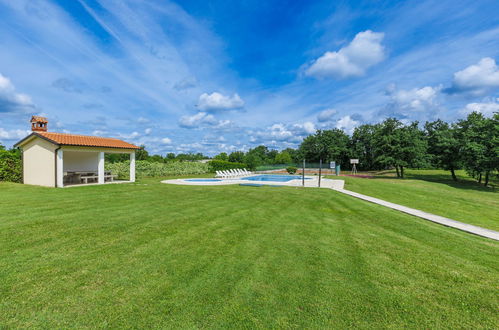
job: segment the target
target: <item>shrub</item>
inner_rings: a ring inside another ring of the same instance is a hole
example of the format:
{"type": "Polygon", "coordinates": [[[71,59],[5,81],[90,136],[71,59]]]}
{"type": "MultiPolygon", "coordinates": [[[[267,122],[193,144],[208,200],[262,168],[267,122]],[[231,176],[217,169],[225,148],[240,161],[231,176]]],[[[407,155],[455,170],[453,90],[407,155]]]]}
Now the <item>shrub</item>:
{"type": "Polygon", "coordinates": [[[6,181],[22,183],[22,161],[19,155],[13,152],[5,151],[0,150],[0,181],[6,181]]]}
{"type": "Polygon", "coordinates": [[[235,169],[242,169],[247,167],[247,164],[232,162],[220,160],[212,160],[208,162],[208,164],[211,172],[226,170],[235,169]]]}
{"type": "MultiPolygon", "coordinates": [[[[209,168],[208,164],[196,162],[188,162],[172,161],[167,163],[143,161],[136,161],[136,178],[151,177],[160,177],[176,175],[200,174],[209,173],[209,168]]],[[[106,163],[106,170],[110,171],[114,174],[118,175],[118,179],[129,179],[129,161],[123,161],[125,162],[113,163],[106,163]]]]}
{"type": "Polygon", "coordinates": [[[295,174],[297,171],[297,167],[291,166],[290,166],[286,168],[286,171],[290,174],[295,174]]]}

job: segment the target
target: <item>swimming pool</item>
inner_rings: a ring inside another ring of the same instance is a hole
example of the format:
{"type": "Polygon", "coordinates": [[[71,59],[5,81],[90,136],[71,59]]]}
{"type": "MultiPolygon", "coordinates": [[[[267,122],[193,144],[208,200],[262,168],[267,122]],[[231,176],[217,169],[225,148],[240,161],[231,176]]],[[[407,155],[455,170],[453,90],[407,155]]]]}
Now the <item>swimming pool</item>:
{"type": "Polygon", "coordinates": [[[183,181],[194,182],[219,182],[223,180],[220,179],[187,179],[183,181]]]}
{"type": "MultiPolygon", "coordinates": [[[[302,176],[296,175],[279,175],[266,174],[262,175],[258,175],[249,177],[241,178],[241,180],[256,181],[263,181],[282,182],[287,182],[293,180],[302,179],[302,176]]],[[[311,178],[306,178],[304,179],[308,180],[311,178]]]]}

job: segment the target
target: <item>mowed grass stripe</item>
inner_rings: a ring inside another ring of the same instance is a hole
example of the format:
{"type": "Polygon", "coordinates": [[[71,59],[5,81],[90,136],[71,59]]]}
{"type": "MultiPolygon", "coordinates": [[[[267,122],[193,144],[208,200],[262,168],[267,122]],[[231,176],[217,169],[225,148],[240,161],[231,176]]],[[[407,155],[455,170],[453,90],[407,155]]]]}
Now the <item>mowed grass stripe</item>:
{"type": "Polygon", "coordinates": [[[0,224],[2,248],[0,252],[1,324],[5,326],[66,327],[285,327],[494,327],[498,302],[493,290],[499,280],[497,266],[498,244],[323,189],[231,187],[192,187],[157,184],[154,180],[144,180],[148,185],[119,185],[63,189],[50,196],[44,188],[7,187],[7,199],[23,203],[39,198],[50,211],[47,215],[37,213],[36,208],[24,209],[21,215],[0,224]],[[71,213],[61,209],[54,213],[60,200],[71,201],[71,213]],[[82,206],[93,203],[89,210],[82,206]]]}

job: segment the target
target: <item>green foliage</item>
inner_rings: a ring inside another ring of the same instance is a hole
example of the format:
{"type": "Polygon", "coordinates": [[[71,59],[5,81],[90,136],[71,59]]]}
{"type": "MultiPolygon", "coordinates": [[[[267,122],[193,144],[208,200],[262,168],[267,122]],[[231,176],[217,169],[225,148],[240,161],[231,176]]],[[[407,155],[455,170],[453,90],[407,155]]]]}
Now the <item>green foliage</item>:
{"type": "Polygon", "coordinates": [[[290,166],[286,168],[286,171],[290,174],[295,174],[297,171],[297,167],[293,166],[290,166]]]}
{"type": "Polygon", "coordinates": [[[355,128],[350,141],[351,157],[361,160],[358,168],[361,170],[371,170],[382,169],[383,167],[380,163],[376,161],[376,157],[374,139],[374,135],[380,125],[365,124],[355,128]]]}
{"type": "Polygon", "coordinates": [[[225,161],[229,161],[229,157],[228,157],[227,153],[223,152],[219,154],[212,158],[215,160],[225,161]]]}
{"type": "MultiPolygon", "coordinates": [[[[153,177],[161,177],[175,175],[202,174],[210,172],[208,164],[197,162],[184,162],[176,161],[164,163],[144,161],[136,161],[136,178],[153,177]]],[[[119,179],[129,179],[129,161],[117,163],[106,163],[106,170],[110,170],[113,174],[117,174],[119,179]]]]}
{"type": "Polygon", "coordinates": [[[499,116],[497,113],[491,118],[485,118],[481,113],[473,112],[464,120],[458,122],[459,131],[462,148],[461,150],[464,166],[469,175],[477,177],[478,181],[482,182],[482,176],[485,176],[483,184],[487,187],[491,174],[499,169],[499,155],[497,143],[499,134],[499,116]]]}
{"type": "Polygon", "coordinates": [[[135,155],[136,153],[136,160],[147,160],[149,156],[149,154],[147,150],[146,150],[144,145],[141,145],[139,150],[136,150],[135,155]]]}
{"type": "Polygon", "coordinates": [[[292,163],[292,158],[289,152],[285,151],[280,151],[275,157],[275,164],[288,164],[292,163]]]}
{"type": "Polygon", "coordinates": [[[374,132],[374,144],[375,160],[386,167],[395,167],[398,176],[404,178],[404,168],[409,167],[423,167],[426,163],[426,150],[427,146],[424,134],[418,127],[418,122],[414,122],[408,125],[404,125],[398,120],[394,118],[389,118],[380,124],[379,128],[374,132]]]}
{"type": "Polygon", "coordinates": [[[300,153],[305,157],[307,161],[313,162],[317,162],[321,159],[324,161],[335,161],[345,167],[348,165],[349,153],[349,137],[342,130],[336,129],[331,130],[318,130],[316,133],[305,138],[300,146],[300,153]]]}
{"type": "Polygon", "coordinates": [[[240,169],[247,168],[248,166],[247,165],[242,163],[238,163],[220,160],[212,160],[208,162],[208,163],[210,170],[210,172],[221,171],[221,170],[240,169]]]}
{"type": "Polygon", "coordinates": [[[0,144],[0,181],[7,181],[21,183],[22,181],[22,162],[21,155],[19,150],[15,149],[8,151],[2,146],[0,144]]]}
{"type": "Polygon", "coordinates": [[[458,135],[458,131],[455,125],[452,126],[447,123],[440,120],[432,122],[427,122],[425,125],[426,136],[428,144],[428,154],[430,158],[430,162],[436,167],[451,171],[451,173],[453,180],[458,181],[454,171],[458,169],[462,166],[461,156],[461,143],[458,135]]]}
{"type": "Polygon", "coordinates": [[[240,151],[234,151],[236,152],[232,152],[229,156],[228,159],[230,162],[243,163],[244,163],[244,156],[245,156],[244,152],[240,151]]]}

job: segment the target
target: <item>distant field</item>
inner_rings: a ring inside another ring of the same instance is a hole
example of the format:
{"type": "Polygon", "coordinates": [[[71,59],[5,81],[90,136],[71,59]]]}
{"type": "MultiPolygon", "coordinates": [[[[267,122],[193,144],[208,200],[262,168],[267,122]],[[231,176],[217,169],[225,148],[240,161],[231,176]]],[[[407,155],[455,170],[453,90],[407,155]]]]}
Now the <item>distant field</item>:
{"type": "MultiPolygon", "coordinates": [[[[0,183],[0,328],[346,328],[497,328],[499,304],[497,285],[499,281],[499,243],[435,224],[325,189],[224,186],[202,187],[159,184],[159,179],[146,179],[137,183],[57,189],[0,183]]],[[[364,181],[347,178],[350,188],[361,189],[364,181]]],[[[364,182],[382,184],[402,188],[387,179],[377,179],[364,182]]],[[[472,189],[469,193],[487,196],[494,193],[472,189]]],[[[469,198],[460,195],[447,200],[469,198]]],[[[436,187],[430,191],[448,191],[436,187]]],[[[419,183],[413,179],[405,183],[419,183]]]]}
{"type": "Polygon", "coordinates": [[[407,170],[405,179],[396,178],[394,172],[366,173],[376,176],[372,179],[357,178],[342,176],[346,183],[345,189],[364,194],[450,218],[472,224],[499,231],[499,186],[497,181],[493,182],[494,188],[484,187],[470,178],[462,171],[458,171],[459,182],[454,182],[448,172],[440,170],[407,170]]]}

